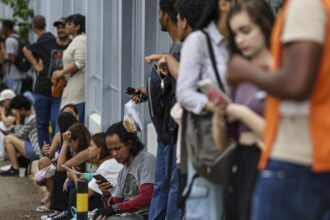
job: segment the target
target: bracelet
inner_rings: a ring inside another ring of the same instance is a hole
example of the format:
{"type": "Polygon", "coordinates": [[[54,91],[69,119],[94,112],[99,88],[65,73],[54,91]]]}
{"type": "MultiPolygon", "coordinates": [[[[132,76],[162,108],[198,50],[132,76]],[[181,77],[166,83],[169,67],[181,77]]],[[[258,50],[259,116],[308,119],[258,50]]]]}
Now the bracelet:
{"type": "Polygon", "coordinates": [[[121,212],[120,206],[117,202],[117,204],[112,205],[112,207],[114,211],[116,214],[121,212]]]}

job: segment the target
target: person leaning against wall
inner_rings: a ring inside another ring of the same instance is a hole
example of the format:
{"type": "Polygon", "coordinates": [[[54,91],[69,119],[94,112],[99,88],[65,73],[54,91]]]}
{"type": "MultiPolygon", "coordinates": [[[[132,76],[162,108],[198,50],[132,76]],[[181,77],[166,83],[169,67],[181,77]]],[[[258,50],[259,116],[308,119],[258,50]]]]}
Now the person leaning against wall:
{"type": "Polygon", "coordinates": [[[66,79],[67,83],[62,95],[61,104],[61,108],[68,104],[75,104],[78,110],[79,116],[79,120],[82,124],[84,122],[85,112],[85,74],[86,52],[86,46],[85,23],[85,16],[78,14],[74,14],[66,17],[66,26],[67,32],[73,37],[72,41],[68,47],[63,54],[63,69],[54,71],[52,77],[52,82],[62,77],[66,79]]]}

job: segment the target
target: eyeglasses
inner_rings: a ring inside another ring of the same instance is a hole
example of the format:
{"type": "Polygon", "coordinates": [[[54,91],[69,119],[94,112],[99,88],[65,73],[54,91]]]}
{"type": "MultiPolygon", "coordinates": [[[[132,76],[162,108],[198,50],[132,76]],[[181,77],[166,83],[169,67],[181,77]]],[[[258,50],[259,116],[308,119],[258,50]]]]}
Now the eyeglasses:
{"type": "Polygon", "coordinates": [[[107,150],[111,153],[116,152],[119,152],[122,147],[122,146],[118,147],[115,147],[107,150]]]}

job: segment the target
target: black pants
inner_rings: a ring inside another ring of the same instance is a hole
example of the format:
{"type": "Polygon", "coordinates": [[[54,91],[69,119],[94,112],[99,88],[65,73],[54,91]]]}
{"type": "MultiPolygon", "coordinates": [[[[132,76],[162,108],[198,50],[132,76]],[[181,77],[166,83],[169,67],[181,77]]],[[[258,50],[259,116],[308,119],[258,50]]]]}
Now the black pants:
{"type": "Polygon", "coordinates": [[[259,174],[257,167],[259,161],[260,155],[260,150],[255,146],[238,145],[236,149],[232,153],[228,160],[228,169],[227,173],[228,175],[226,179],[224,198],[225,208],[225,212],[226,220],[250,220],[250,214],[252,199],[256,181],[259,174]]]}
{"type": "Polygon", "coordinates": [[[63,211],[67,210],[69,196],[67,192],[63,192],[63,185],[66,179],[66,172],[57,172],[56,170],[54,177],[54,184],[52,192],[52,195],[50,203],[50,209],[54,210],[58,210],[63,211]]]}

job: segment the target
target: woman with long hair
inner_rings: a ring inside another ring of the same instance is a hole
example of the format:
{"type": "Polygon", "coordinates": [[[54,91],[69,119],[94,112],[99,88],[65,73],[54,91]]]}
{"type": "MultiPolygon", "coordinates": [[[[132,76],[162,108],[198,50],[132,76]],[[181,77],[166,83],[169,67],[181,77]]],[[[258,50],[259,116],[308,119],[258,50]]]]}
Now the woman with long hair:
{"type": "MultiPolygon", "coordinates": [[[[191,33],[185,40],[181,53],[181,58],[179,74],[177,84],[176,95],[179,103],[188,111],[198,115],[203,114],[206,112],[211,113],[219,111],[215,104],[208,100],[207,96],[201,93],[197,90],[198,86],[198,82],[202,79],[209,78],[217,86],[217,78],[212,65],[211,59],[206,36],[202,31],[204,31],[209,35],[216,61],[215,65],[218,70],[220,78],[227,92],[229,87],[226,84],[227,62],[229,57],[227,45],[225,38],[227,34],[226,22],[226,18],[230,8],[231,0],[211,0],[206,3],[203,14],[195,32],[191,33]]],[[[186,203],[186,219],[217,220],[224,216],[222,199],[223,193],[223,188],[221,184],[214,183],[203,177],[199,177],[194,180],[190,195],[186,203]]],[[[188,185],[190,185],[192,178],[196,172],[191,165],[191,161],[188,155],[188,185]]]]}
{"type": "MultiPolygon", "coordinates": [[[[228,161],[228,180],[225,193],[225,207],[227,220],[246,220],[250,219],[251,202],[256,181],[259,173],[257,169],[257,164],[259,160],[262,145],[261,141],[264,128],[264,123],[263,114],[265,93],[255,86],[249,83],[241,83],[232,89],[232,103],[226,107],[227,119],[231,122],[235,122],[236,128],[237,147],[232,153],[228,161]]],[[[233,5],[228,15],[227,24],[229,32],[228,42],[232,54],[240,54],[262,68],[268,68],[271,63],[271,57],[269,48],[271,32],[275,18],[269,5],[264,0],[247,0],[240,1],[233,5]]]]}

